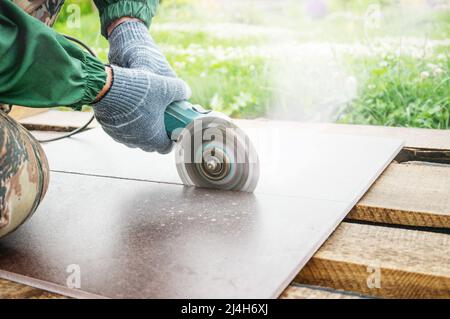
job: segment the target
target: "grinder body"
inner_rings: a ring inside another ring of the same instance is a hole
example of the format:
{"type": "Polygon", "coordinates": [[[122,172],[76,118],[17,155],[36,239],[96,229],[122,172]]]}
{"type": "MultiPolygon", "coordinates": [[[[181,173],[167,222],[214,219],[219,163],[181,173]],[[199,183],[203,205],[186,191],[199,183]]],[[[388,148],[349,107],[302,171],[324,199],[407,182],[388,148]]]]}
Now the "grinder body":
{"type": "Polygon", "coordinates": [[[180,101],[178,102],[174,102],[167,107],[165,111],[164,118],[166,130],[169,137],[173,138],[173,134],[178,130],[185,128],[193,121],[202,117],[212,112],[213,111],[205,110],[198,105],[194,105],[186,101],[180,101]]]}

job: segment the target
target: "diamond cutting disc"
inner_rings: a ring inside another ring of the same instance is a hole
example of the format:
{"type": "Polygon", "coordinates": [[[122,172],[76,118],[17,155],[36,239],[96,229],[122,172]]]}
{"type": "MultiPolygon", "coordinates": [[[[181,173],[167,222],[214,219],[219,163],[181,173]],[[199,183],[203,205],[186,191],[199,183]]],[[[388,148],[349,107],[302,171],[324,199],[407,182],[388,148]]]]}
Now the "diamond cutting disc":
{"type": "Polygon", "coordinates": [[[206,116],[195,120],[186,127],[179,136],[176,148],[176,165],[179,176],[185,184],[200,187],[253,192],[256,187],[259,177],[259,160],[256,152],[247,135],[240,129],[226,118],[210,116],[206,116]]]}

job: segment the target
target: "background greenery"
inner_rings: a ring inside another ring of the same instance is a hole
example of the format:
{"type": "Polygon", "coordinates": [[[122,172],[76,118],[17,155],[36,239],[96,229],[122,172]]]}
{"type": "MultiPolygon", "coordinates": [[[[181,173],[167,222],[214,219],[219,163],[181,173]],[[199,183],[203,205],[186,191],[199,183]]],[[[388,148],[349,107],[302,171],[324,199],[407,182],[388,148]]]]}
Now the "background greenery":
{"type": "MultiPolygon", "coordinates": [[[[286,0],[274,1],[164,0],[150,29],[153,36],[180,77],[189,83],[193,91],[192,102],[223,112],[234,117],[254,118],[259,117],[286,118],[395,126],[406,126],[448,129],[450,125],[450,60],[449,56],[450,14],[449,1],[347,1],[343,0],[303,1],[286,0]],[[338,98],[342,77],[336,80],[337,93],[325,85],[336,66],[345,73],[344,82],[352,83],[352,92],[346,99],[338,98]],[[322,73],[323,77],[311,75],[312,89],[302,89],[307,68],[312,66],[322,73]],[[286,102],[283,75],[290,84],[288,115],[277,112],[286,102]],[[316,51],[319,57],[323,50],[326,56],[317,62],[303,52],[316,51]],[[324,67],[323,59],[330,59],[332,67],[324,67]],[[332,47],[333,57],[327,58],[328,50],[323,48],[332,47]],[[280,65],[287,67],[280,72],[280,65]]],[[[67,0],[55,27],[58,31],[78,37],[94,48],[101,59],[107,62],[108,42],[99,35],[98,13],[90,0],[67,0]],[[79,23],[74,18],[79,9],[81,16],[79,23]]]]}

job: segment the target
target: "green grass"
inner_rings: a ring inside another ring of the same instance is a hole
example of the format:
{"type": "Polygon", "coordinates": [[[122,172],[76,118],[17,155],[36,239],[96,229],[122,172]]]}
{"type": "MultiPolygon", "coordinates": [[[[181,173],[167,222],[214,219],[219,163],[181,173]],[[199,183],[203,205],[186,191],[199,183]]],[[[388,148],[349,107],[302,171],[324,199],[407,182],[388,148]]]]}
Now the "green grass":
{"type": "MultiPolygon", "coordinates": [[[[216,23],[241,23],[242,17],[220,21],[206,17],[199,12],[191,0],[165,0],[151,30],[153,36],[180,77],[187,81],[192,88],[193,94],[191,101],[235,117],[252,118],[264,116],[272,109],[277,107],[274,96],[274,59],[261,48],[273,36],[271,27],[282,27],[294,32],[293,40],[299,43],[317,42],[352,43],[356,41],[370,46],[370,39],[365,38],[361,20],[344,18],[337,13],[344,11],[360,18],[367,6],[366,1],[334,1],[332,8],[336,12],[320,20],[308,19],[302,16],[297,19],[280,19],[276,12],[268,16],[253,10],[244,21],[254,27],[262,27],[263,31],[254,33],[238,32],[227,34],[228,28],[218,34],[207,27],[216,23]],[[182,27],[191,25],[194,20],[196,28],[182,27]]],[[[357,96],[339,109],[336,119],[341,123],[348,123],[450,129],[450,46],[447,42],[428,48],[418,45],[402,44],[405,52],[397,53],[394,45],[375,54],[347,54],[345,60],[346,70],[357,79],[357,96]]],[[[450,33],[450,9],[421,14],[412,22],[399,22],[392,18],[393,13],[386,9],[386,25],[369,36],[384,36],[397,37],[400,44],[400,34],[425,41],[448,40],[450,33]]],[[[108,43],[99,34],[98,15],[82,0],[70,0],[83,3],[81,29],[70,29],[64,21],[66,14],[54,27],[59,31],[80,38],[95,49],[101,60],[107,61],[108,43]]],[[[289,9],[286,15],[304,15],[304,11],[289,9]]],[[[384,0],[382,8],[389,8],[390,2],[384,0]]]]}
{"type": "Polygon", "coordinates": [[[429,58],[423,59],[417,59],[406,56],[394,57],[382,59],[376,58],[352,59],[352,68],[359,71],[360,83],[364,83],[360,88],[356,99],[349,103],[339,119],[340,123],[356,123],[381,125],[446,129],[450,129],[450,79],[449,75],[450,63],[449,55],[441,53],[429,58]]]}
{"type": "Polygon", "coordinates": [[[211,54],[207,53],[199,57],[187,54],[168,53],[167,56],[179,76],[188,82],[192,89],[193,93],[191,100],[194,103],[202,105],[207,108],[212,108],[234,117],[242,117],[251,118],[264,115],[270,106],[269,102],[272,93],[266,89],[270,84],[270,68],[264,59],[260,57],[241,59],[236,58],[234,59],[218,60],[211,54]]]}

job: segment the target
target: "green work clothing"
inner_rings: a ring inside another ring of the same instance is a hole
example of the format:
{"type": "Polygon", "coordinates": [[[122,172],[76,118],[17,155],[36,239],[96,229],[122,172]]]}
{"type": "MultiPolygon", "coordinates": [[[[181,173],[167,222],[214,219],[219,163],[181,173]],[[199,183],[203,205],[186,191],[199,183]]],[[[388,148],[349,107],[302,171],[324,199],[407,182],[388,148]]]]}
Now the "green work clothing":
{"type": "MultiPolygon", "coordinates": [[[[35,107],[69,106],[79,110],[83,105],[92,103],[105,84],[106,80],[106,73],[102,62],[37,19],[24,12],[19,6],[8,0],[0,0],[0,104],[10,104],[35,107]]],[[[95,0],[102,24],[102,32],[105,36],[105,29],[113,20],[125,16],[137,17],[149,25],[158,5],[158,0],[95,0]]]]}

